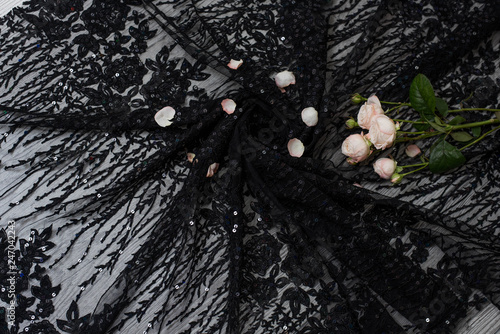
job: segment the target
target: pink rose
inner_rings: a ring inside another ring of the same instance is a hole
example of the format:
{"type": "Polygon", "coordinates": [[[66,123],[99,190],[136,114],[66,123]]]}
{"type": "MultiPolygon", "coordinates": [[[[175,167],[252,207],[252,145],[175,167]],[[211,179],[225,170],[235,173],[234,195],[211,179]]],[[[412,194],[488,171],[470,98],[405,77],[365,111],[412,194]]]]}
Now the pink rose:
{"type": "Polygon", "coordinates": [[[396,137],[396,126],[392,119],[384,115],[376,115],[372,120],[369,132],[369,139],[377,149],[385,149],[391,147],[396,137]]]}
{"type": "Polygon", "coordinates": [[[294,74],[292,72],[288,71],[282,71],[275,76],[275,83],[282,93],[286,92],[283,88],[296,83],[294,74]]]}
{"type": "Polygon", "coordinates": [[[421,152],[420,148],[416,145],[412,144],[413,145],[409,145],[406,149],[405,152],[408,156],[412,158],[417,156],[417,155],[421,153],[421,152]]]}
{"type": "Polygon", "coordinates": [[[380,102],[376,95],[372,95],[374,96],[369,97],[366,103],[362,105],[358,113],[358,124],[361,128],[366,129],[370,129],[371,123],[374,117],[378,115],[383,115],[384,113],[380,102]]]}
{"type": "Polygon", "coordinates": [[[342,153],[350,158],[346,159],[350,164],[354,164],[360,162],[364,160],[369,156],[370,152],[370,144],[363,134],[354,134],[347,137],[344,141],[342,145],[342,153]]]}
{"type": "Polygon", "coordinates": [[[373,165],[375,171],[381,178],[386,179],[391,179],[391,178],[394,173],[396,169],[397,164],[394,160],[387,158],[381,158],[376,161],[373,165]]]}

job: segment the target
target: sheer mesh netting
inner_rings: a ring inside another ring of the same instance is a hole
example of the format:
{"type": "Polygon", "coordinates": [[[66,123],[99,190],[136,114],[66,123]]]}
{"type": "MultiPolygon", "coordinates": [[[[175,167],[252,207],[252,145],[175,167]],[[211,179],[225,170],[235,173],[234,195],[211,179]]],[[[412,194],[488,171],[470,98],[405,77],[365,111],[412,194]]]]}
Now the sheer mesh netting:
{"type": "MultiPolygon", "coordinates": [[[[425,73],[449,104],[499,108],[499,5],[497,1],[391,0],[336,1],[189,0],[32,0],[13,10],[1,20],[0,50],[1,208],[0,333],[408,333],[496,333],[500,328],[499,157],[498,132],[465,153],[468,163],[450,175],[413,174],[396,188],[376,179],[369,163],[353,168],[346,163],[339,146],[349,132],[343,122],[358,111],[349,101],[350,93],[375,94],[387,100],[408,100],[408,88],[416,73],[425,73]],[[161,128],[154,119],[156,112],[168,105],[176,110],[170,126],[161,128]],[[272,78],[280,71],[293,71],[297,82],[280,91],[272,78]],[[301,110],[313,106],[319,113],[319,124],[309,127],[301,120],[301,110]],[[286,144],[295,137],[306,145],[302,158],[290,157],[286,144]],[[220,103],[226,98],[237,102],[233,114],[225,113],[220,103]],[[231,59],[244,61],[236,71],[226,66],[231,59]]],[[[404,147],[389,153],[403,160],[404,147]]]]}

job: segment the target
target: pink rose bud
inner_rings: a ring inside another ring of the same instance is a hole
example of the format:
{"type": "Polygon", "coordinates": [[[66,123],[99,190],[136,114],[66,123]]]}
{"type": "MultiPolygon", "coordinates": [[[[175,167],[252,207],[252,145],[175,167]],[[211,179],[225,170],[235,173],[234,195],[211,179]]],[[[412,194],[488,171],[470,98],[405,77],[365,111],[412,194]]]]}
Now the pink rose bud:
{"type": "Polygon", "coordinates": [[[294,74],[292,72],[288,71],[282,71],[275,76],[275,81],[277,86],[283,94],[285,91],[283,88],[296,83],[294,74]]]}
{"type": "Polygon", "coordinates": [[[219,167],[219,163],[214,163],[209,166],[206,177],[211,177],[217,172],[219,167]]]}
{"type": "Polygon", "coordinates": [[[230,68],[234,70],[238,69],[243,63],[243,61],[241,58],[239,61],[231,59],[229,63],[226,65],[230,68]]]}
{"type": "Polygon", "coordinates": [[[392,119],[384,115],[376,115],[372,120],[369,132],[370,140],[377,149],[385,149],[391,147],[396,137],[396,127],[392,119]]]}
{"type": "Polygon", "coordinates": [[[224,99],[221,103],[223,109],[227,114],[231,114],[234,113],[236,107],[236,103],[231,99],[224,99]]]}
{"type": "Polygon", "coordinates": [[[399,174],[396,173],[391,176],[391,182],[394,184],[399,184],[402,180],[403,178],[404,177],[399,174]]]}
{"type": "Polygon", "coordinates": [[[194,157],[195,159],[195,154],[193,153],[187,153],[187,158],[190,163],[193,163],[194,157]]]}
{"type": "Polygon", "coordinates": [[[358,124],[361,128],[366,129],[370,129],[371,123],[374,117],[378,115],[383,115],[384,113],[379,100],[374,94],[373,96],[369,97],[367,101],[364,105],[360,107],[358,114],[358,124]]]}
{"type": "Polygon", "coordinates": [[[355,164],[364,160],[369,156],[370,152],[370,144],[362,134],[354,134],[347,137],[342,144],[342,153],[350,158],[346,160],[351,164],[355,164]]]}
{"type": "Polygon", "coordinates": [[[173,119],[175,115],[175,111],[172,107],[168,106],[160,110],[155,114],[154,118],[158,125],[162,127],[170,126],[172,124],[171,120],[173,119]]]}
{"type": "Polygon", "coordinates": [[[413,145],[409,145],[406,149],[405,152],[408,156],[412,158],[415,157],[421,153],[421,152],[420,148],[416,145],[412,144],[413,145]]]}
{"type": "Polygon", "coordinates": [[[391,179],[391,178],[394,173],[396,169],[397,164],[394,160],[387,158],[381,158],[376,161],[373,165],[375,171],[381,178],[386,179],[391,179]]]}
{"type": "Polygon", "coordinates": [[[362,96],[358,93],[354,93],[356,94],[351,95],[351,102],[354,104],[358,104],[362,102],[363,100],[362,96]]]}
{"type": "Polygon", "coordinates": [[[305,149],[303,144],[299,139],[295,138],[289,140],[287,147],[290,155],[293,157],[298,157],[298,158],[302,156],[304,152],[304,148],[305,149]]]}
{"type": "Polygon", "coordinates": [[[309,127],[311,127],[317,125],[318,121],[318,113],[316,109],[312,107],[309,107],[302,110],[301,117],[304,123],[309,127]]]}

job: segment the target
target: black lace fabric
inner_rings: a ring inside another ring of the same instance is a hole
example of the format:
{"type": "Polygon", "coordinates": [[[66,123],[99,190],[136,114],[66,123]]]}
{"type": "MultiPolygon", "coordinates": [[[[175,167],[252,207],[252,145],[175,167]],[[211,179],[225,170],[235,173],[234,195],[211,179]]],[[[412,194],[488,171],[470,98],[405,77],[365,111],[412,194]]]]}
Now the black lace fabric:
{"type": "MultiPolygon", "coordinates": [[[[375,179],[371,166],[349,167],[338,149],[349,132],[343,122],[358,111],[349,101],[350,93],[376,94],[383,100],[407,100],[410,82],[417,73],[428,75],[438,93],[453,105],[499,108],[500,84],[500,7],[497,1],[414,0],[296,1],[235,0],[30,0],[6,14],[0,21],[0,116],[1,135],[0,234],[0,333],[291,333],[316,334],[339,333],[495,333],[500,330],[499,133],[466,152],[468,163],[450,175],[412,174],[397,188],[375,179]],[[168,105],[176,110],[172,126],[160,127],[154,120],[155,113],[168,105]],[[293,71],[297,81],[280,92],[273,79],[276,72],[293,71]],[[319,111],[319,124],[308,128],[299,116],[306,106],[319,111]],[[306,144],[302,158],[290,157],[286,144],[294,137],[306,144]],[[220,104],[226,97],[237,102],[235,113],[227,115],[220,104]],[[231,59],[244,61],[236,71],[226,66],[231,59]],[[207,177],[207,169],[216,162],[220,165],[213,177],[207,177]]],[[[389,151],[404,162],[404,148],[389,151]]]]}

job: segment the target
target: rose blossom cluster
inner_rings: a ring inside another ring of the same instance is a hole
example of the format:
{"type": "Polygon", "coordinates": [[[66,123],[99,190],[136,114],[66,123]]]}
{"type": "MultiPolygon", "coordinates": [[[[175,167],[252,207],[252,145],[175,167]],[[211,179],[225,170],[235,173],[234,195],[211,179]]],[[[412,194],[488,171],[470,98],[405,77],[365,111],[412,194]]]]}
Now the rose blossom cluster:
{"type": "Polygon", "coordinates": [[[367,99],[367,102],[359,109],[357,123],[362,129],[368,130],[367,134],[362,133],[349,136],[344,142],[342,146],[342,153],[349,157],[347,162],[354,164],[365,160],[373,152],[372,145],[377,149],[383,150],[392,146],[396,137],[397,128],[393,120],[385,115],[379,99],[374,95],[367,99]]]}
{"type": "MultiPolygon", "coordinates": [[[[367,99],[366,103],[360,107],[357,118],[357,125],[363,129],[368,131],[368,133],[353,134],[346,138],[342,145],[342,153],[348,157],[347,162],[351,164],[356,164],[367,159],[375,149],[382,150],[391,147],[394,143],[399,124],[395,124],[393,120],[385,115],[378,97],[374,95],[367,99]]],[[[384,179],[392,179],[397,178],[396,170],[397,164],[394,160],[387,158],[383,158],[376,161],[374,165],[375,172],[384,179]]],[[[353,119],[348,124],[356,123],[353,119]]]]}

